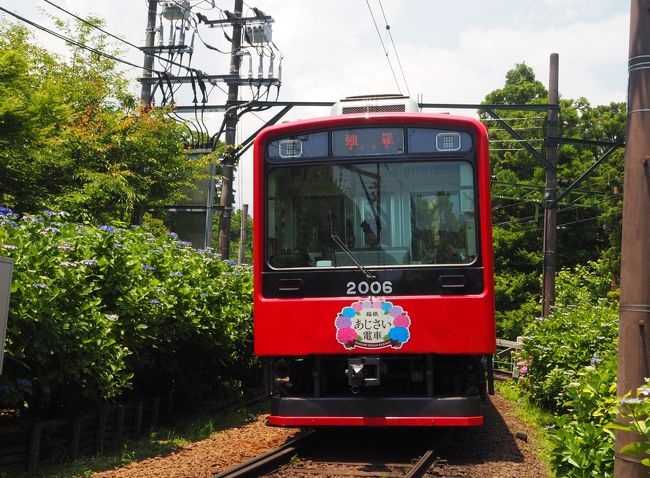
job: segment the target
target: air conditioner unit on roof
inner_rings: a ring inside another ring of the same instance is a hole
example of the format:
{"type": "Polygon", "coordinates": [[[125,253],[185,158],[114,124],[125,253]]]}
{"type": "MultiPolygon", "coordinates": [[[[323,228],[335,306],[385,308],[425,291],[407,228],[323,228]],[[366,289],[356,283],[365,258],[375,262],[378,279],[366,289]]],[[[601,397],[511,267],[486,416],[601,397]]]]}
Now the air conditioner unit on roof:
{"type": "Polygon", "coordinates": [[[409,97],[404,95],[387,94],[385,95],[374,95],[352,96],[341,100],[332,107],[331,115],[357,114],[363,114],[379,112],[419,112],[419,106],[417,102],[409,97]]]}

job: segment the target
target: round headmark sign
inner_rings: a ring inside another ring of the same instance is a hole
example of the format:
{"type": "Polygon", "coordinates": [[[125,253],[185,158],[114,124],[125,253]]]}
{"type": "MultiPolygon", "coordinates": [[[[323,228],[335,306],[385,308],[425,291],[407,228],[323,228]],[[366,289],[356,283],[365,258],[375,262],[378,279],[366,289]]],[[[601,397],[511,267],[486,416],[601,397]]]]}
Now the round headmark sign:
{"type": "Polygon", "coordinates": [[[390,302],[377,300],[361,300],[343,308],[335,320],[337,341],[348,349],[358,348],[374,349],[390,347],[398,350],[410,337],[410,330],[411,320],[406,311],[390,302]]]}

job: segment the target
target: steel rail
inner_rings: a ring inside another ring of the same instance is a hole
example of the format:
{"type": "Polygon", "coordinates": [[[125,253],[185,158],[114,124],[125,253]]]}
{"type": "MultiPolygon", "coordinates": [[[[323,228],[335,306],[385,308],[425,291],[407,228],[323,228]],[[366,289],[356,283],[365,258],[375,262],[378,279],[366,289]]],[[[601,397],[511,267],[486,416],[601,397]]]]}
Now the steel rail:
{"type": "Polygon", "coordinates": [[[405,476],[405,478],[419,478],[424,477],[427,472],[436,459],[433,449],[430,449],[425,452],[409,471],[405,476]]]}
{"type": "Polygon", "coordinates": [[[280,465],[290,461],[293,456],[312,439],[316,432],[312,430],[298,437],[273,450],[258,456],[248,461],[213,476],[213,478],[239,478],[258,477],[262,472],[272,470],[280,465]]]}

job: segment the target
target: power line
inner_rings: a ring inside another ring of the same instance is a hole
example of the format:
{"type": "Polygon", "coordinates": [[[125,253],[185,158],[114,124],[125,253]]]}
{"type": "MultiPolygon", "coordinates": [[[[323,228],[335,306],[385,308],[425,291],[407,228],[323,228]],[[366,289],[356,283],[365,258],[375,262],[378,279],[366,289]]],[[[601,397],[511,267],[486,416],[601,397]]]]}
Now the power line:
{"type": "MultiPolygon", "coordinates": [[[[493,224],[496,226],[505,226],[515,224],[524,223],[531,220],[537,218],[536,214],[535,216],[529,216],[512,220],[510,221],[506,221],[493,224]]],[[[621,196],[621,193],[607,196],[602,200],[588,206],[591,207],[595,207],[610,200],[615,199],[621,196]]],[[[557,213],[565,212],[575,210],[584,206],[575,205],[573,206],[566,206],[568,207],[558,209],[557,213]]],[[[571,223],[565,223],[566,225],[571,223]]]]}
{"type": "Polygon", "coordinates": [[[0,6],[0,10],[10,15],[23,22],[73,45],[96,54],[105,58],[139,69],[143,68],[157,74],[162,74],[162,72],[149,68],[145,68],[141,65],[137,65],[128,61],[107,53],[74,40],[23,17],[0,6]]]}
{"type": "Polygon", "coordinates": [[[393,47],[394,51],[401,73],[403,79],[407,90],[408,95],[410,96],[410,91],[399,56],[397,49],[390,30],[390,26],[386,17],[381,0],[379,0],[380,9],[384,18],[386,28],[393,47]]]}
{"type": "Polygon", "coordinates": [[[381,45],[383,49],[390,68],[392,74],[394,79],[399,93],[401,94],[402,92],[394,70],[392,64],[390,60],[389,55],[382,38],[376,21],[370,5],[368,0],[366,0],[366,3],[379,38],[381,45]]]}
{"type": "MultiPolygon", "coordinates": [[[[163,57],[147,51],[147,49],[136,45],[118,36],[113,34],[85,19],[65,9],[49,0],[42,0],[45,2],[95,29],[105,34],[134,48],[158,59],[166,62],[174,66],[179,66],[180,68],[184,68],[188,71],[194,70],[192,68],[175,62],[168,58],[163,57]]],[[[168,69],[161,64],[161,65],[166,71],[168,69]]]]}

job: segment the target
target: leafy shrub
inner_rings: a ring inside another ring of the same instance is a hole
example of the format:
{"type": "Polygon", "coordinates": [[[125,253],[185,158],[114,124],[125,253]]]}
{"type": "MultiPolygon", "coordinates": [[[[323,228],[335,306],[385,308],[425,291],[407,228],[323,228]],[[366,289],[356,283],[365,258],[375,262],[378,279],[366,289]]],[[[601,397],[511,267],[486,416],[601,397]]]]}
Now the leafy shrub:
{"type": "Polygon", "coordinates": [[[629,455],[640,455],[642,464],[647,467],[650,467],[650,389],[650,378],[645,378],[645,384],[637,389],[636,393],[636,397],[630,397],[629,394],[621,399],[619,410],[621,421],[608,425],[608,429],[616,429],[637,434],[641,440],[632,442],[621,448],[621,453],[629,455]]]}
{"type": "Polygon", "coordinates": [[[616,352],[616,338],[618,334],[618,313],[616,308],[604,298],[594,305],[568,306],[555,307],[552,314],[546,319],[539,318],[527,329],[522,352],[522,358],[527,364],[527,374],[521,382],[533,401],[550,411],[561,412],[565,409],[563,404],[566,400],[563,394],[566,387],[574,378],[575,372],[590,364],[598,362],[616,352]]]}
{"type": "Polygon", "coordinates": [[[614,458],[614,434],[610,427],[615,420],[617,411],[616,388],[616,354],[611,354],[608,358],[595,365],[591,365],[576,374],[573,381],[564,388],[563,395],[567,400],[565,404],[569,410],[557,418],[555,428],[549,430],[549,437],[552,447],[550,454],[551,464],[557,476],[582,478],[587,477],[609,478],[613,476],[614,458]]]}
{"type": "Polygon", "coordinates": [[[252,365],[252,280],[250,271],[222,261],[210,251],[196,251],[172,234],[156,237],[141,228],[122,229],[105,226],[97,227],[67,223],[64,215],[47,211],[42,217],[17,216],[4,207],[0,212],[0,252],[15,260],[6,348],[6,359],[0,398],[4,404],[38,410],[77,406],[81,403],[116,398],[131,389],[133,394],[158,394],[173,390],[185,400],[236,392],[252,365]]]}

